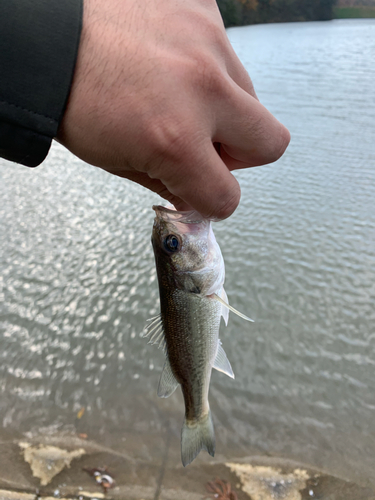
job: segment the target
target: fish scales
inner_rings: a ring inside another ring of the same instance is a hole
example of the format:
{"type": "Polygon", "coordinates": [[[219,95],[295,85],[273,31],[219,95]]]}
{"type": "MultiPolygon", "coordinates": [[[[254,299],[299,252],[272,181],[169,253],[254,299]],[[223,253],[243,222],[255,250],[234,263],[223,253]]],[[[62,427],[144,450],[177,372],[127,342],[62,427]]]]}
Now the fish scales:
{"type": "Polygon", "coordinates": [[[161,315],[164,328],[168,357],[175,378],[181,386],[184,397],[186,409],[186,419],[191,420],[198,420],[209,413],[208,401],[208,392],[213,362],[216,355],[220,323],[221,305],[213,300],[209,299],[203,299],[192,294],[177,290],[168,295],[160,289],[161,309],[161,315]]]}

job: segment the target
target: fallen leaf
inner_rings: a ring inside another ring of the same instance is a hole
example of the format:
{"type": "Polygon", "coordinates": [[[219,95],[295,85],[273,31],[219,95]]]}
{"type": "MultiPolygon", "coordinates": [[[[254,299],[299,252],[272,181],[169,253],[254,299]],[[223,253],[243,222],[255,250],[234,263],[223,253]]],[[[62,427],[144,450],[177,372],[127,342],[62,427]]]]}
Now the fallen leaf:
{"type": "Polygon", "coordinates": [[[82,408],[78,411],[77,415],[77,419],[81,419],[85,412],[85,407],[80,407],[82,408]]]}

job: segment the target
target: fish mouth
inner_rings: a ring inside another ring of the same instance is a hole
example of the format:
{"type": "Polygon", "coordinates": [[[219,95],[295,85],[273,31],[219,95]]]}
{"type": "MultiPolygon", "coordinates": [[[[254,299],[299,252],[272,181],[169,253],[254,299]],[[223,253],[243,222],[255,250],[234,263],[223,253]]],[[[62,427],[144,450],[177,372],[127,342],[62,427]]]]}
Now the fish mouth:
{"type": "Polygon", "coordinates": [[[156,215],[167,222],[178,222],[186,224],[199,224],[203,222],[209,221],[195,210],[185,211],[177,211],[172,204],[167,206],[168,207],[154,205],[152,208],[156,213],[156,215]]]}

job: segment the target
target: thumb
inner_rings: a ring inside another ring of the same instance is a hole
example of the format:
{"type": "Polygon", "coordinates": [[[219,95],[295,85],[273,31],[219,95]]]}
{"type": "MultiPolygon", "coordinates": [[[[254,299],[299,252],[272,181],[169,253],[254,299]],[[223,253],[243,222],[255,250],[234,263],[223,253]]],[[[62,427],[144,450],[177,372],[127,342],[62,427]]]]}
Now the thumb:
{"type": "Polygon", "coordinates": [[[230,216],[235,210],[239,204],[241,193],[239,184],[223,162],[217,153],[214,146],[210,141],[207,145],[194,152],[184,161],[171,166],[171,168],[165,169],[160,177],[160,179],[166,187],[168,191],[204,216],[212,219],[221,220],[230,216]]]}

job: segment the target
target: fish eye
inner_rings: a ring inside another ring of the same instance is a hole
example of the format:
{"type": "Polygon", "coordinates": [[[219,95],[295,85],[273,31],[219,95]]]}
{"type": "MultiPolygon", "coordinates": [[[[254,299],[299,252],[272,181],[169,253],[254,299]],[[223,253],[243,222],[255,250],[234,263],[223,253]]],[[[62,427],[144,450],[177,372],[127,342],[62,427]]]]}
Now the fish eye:
{"type": "Polygon", "coordinates": [[[180,246],[178,238],[175,235],[171,234],[165,238],[164,244],[167,251],[171,252],[175,252],[179,250],[179,246],[180,246]]]}

